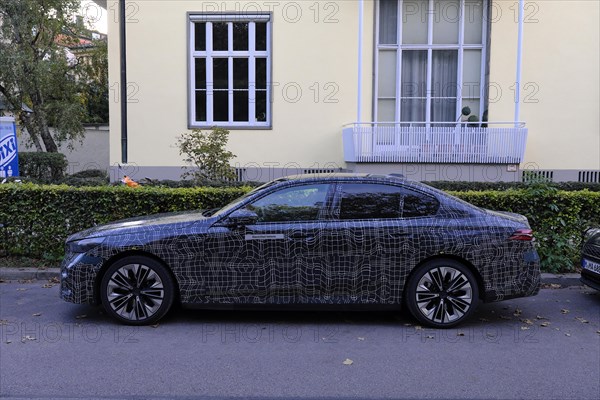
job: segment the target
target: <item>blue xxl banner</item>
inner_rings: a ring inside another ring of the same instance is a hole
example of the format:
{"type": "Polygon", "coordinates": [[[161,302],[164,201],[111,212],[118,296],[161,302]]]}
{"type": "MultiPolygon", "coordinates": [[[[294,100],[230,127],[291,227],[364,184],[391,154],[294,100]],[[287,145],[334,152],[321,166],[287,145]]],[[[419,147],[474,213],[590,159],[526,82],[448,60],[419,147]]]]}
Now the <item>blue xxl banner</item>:
{"type": "Polygon", "coordinates": [[[18,157],[16,131],[15,120],[11,117],[0,117],[0,178],[12,176],[19,176],[18,157]]]}

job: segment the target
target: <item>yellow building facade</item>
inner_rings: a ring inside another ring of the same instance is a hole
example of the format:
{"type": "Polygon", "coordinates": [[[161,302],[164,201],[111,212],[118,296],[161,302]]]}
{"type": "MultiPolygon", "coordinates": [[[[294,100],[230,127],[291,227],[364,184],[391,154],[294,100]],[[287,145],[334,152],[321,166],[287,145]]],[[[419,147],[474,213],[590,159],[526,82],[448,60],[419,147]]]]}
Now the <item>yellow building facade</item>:
{"type": "Polygon", "coordinates": [[[534,2],[469,0],[289,1],[107,1],[109,17],[110,143],[110,163],[129,175],[176,179],[181,174],[182,158],[176,145],[178,136],[192,128],[226,127],[230,130],[229,149],[237,156],[234,161],[240,179],[265,181],[280,175],[337,170],[401,173],[420,180],[521,180],[522,170],[535,170],[555,180],[600,180],[600,160],[599,3],[590,1],[538,1],[534,2]],[[518,106],[516,100],[518,71],[521,79],[518,106]],[[126,72],[126,85],[122,85],[122,70],[126,72]]]}

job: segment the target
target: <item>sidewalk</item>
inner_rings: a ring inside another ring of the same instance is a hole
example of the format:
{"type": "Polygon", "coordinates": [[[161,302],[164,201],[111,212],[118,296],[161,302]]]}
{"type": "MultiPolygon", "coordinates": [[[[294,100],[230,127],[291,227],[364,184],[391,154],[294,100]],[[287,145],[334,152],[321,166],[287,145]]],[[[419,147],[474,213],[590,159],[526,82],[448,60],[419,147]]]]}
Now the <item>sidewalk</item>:
{"type": "MultiPolygon", "coordinates": [[[[49,280],[53,278],[60,279],[60,270],[57,268],[51,268],[44,270],[40,270],[32,268],[4,268],[0,267],[0,280],[5,281],[38,280],[49,280]]],[[[557,284],[564,287],[569,286],[577,286],[581,285],[579,273],[558,274],[542,273],[542,283],[547,284],[557,284]]]]}

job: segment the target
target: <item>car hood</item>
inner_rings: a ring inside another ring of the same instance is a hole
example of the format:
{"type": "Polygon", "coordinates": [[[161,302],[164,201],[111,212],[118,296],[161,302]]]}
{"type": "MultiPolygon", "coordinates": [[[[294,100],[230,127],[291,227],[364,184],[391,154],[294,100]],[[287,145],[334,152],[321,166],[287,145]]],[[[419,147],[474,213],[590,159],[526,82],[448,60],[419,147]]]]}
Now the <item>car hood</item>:
{"type": "Polygon", "coordinates": [[[207,220],[208,218],[202,215],[202,211],[189,211],[184,212],[156,214],[142,217],[136,217],[113,222],[96,226],[76,233],[67,238],[67,242],[79,240],[86,238],[90,238],[106,236],[126,234],[148,229],[154,229],[158,226],[171,225],[175,228],[179,229],[198,221],[207,220]]]}

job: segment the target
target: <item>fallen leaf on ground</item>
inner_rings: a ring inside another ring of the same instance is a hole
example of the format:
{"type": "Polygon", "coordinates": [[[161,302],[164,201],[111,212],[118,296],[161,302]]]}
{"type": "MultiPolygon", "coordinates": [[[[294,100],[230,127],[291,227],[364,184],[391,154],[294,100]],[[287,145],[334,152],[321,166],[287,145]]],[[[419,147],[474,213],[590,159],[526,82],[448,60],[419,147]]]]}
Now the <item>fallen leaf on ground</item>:
{"type": "Polygon", "coordinates": [[[415,330],[423,330],[422,326],[418,325],[416,325],[415,328],[415,330]]]}
{"type": "Polygon", "coordinates": [[[24,288],[17,288],[17,291],[25,291],[28,289],[24,288]]]}
{"type": "Polygon", "coordinates": [[[6,320],[2,319],[1,321],[0,319],[0,325],[6,325],[8,324],[8,320],[6,320]]]}
{"type": "Polygon", "coordinates": [[[32,316],[37,317],[41,316],[43,314],[41,313],[35,313],[33,314],[32,315],[32,316]]]}
{"type": "Polygon", "coordinates": [[[353,364],[353,360],[349,359],[345,359],[347,360],[344,360],[342,364],[347,365],[351,365],[353,364]]]}
{"type": "Polygon", "coordinates": [[[458,332],[457,335],[457,336],[461,336],[462,337],[466,335],[462,332],[458,332]]]}
{"type": "Polygon", "coordinates": [[[160,323],[156,323],[156,324],[150,326],[153,328],[158,328],[159,324],[160,323]]]}
{"type": "Polygon", "coordinates": [[[511,318],[509,316],[501,315],[500,318],[506,320],[510,320],[511,318]]]}
{"type": "Polygon", "coordinates": [[[528,326],[521,326],[520,329],[523,330],[528,330],[531,328],[528,326]]]}
{"type": "Polygon", "coordinates": [[[55,286],[55,284],[52,284],[48,283],[41,286],[43,288],[51,288],[55,286]]]}
{"type": "Polygon", "coordinates": [[[598,334],[600,334],[600,330],[599,330],[595,332],[598,334]]]}
{"type": "Polygon", "coordinates": [[[366,340],[365,339],[364,337],[357,337],[357,340],[362,341],[366,340]]]}
{"type": "Polygon", "coordinates": [[[53,277],[48,281],[51,283],[60,283],[60,281],[57,277],[53,277]]]}
{"type": "Polygon", "coordinates": [[[8,340],[4,343],[9,344],[13,342],[10,340],[8,340]]]}
{"type": "Polygon", "coordinates": [[[528,325],[532,325],[534,323],[531,320],[527,319],[520,319],[520,321],[528,325]]]}
{"type": "Polygon", "coordinates": [[[572,335],[569,333],[565,333],[565,336],[569,337],[572,335]]]}
{"type": "Polygon", "coordinates": [[[522,312],[521,310],[517,308],[516,310],[515,308],[515,311],[513,315],[516,316],[520,316],[522,312]]]}
{"type": "Polygon", "coordinates": [[[538,315],[537,314],[536,319],[541,320],[545,320],[548,318],[538,315]]]}
{"type": "Polygon", "coordinates": [[[21,340],[22,342],[29,341],[33,341],[37,339],[33,336],[27,335],[25,336],[23,336],[21,340]]]}
{"type": "Polygon", "coordinates": [[[405,323],[404,326],[409,327],[413,325],[409,323],[405,323]]]}
{"type": "Polygon", "coordinates": [[[565,314],[569,313],[569,310],[567,309],[561,309],[561,311],[559,311],[563,314],[565,314]]]}
{"type": "Polygon", "coordinates": [[[582,323],[586,324],[590,322],[589,321],[581,317],[576,317],[575,319],[582,323]]]}
{"type": "Polygon", "coordinates": [[[432,335],[428,335],[427,334],[426,339],[433,339],[436,338],[432,335]]]}
{"type": "Polygon", "coordinates": [[[542,288],[549,289],[558,289],[562,287],[562,285],[553,283],[544,283],[546,284],[542,284],[542,288]]]}
{"type": "Polygon", "coordinates": [[[550,324],[550,322],[544,322],[539,325],[542,327],[548,327],[550,324]]]}
{"type": "Polygon", "coordinates": [[[75,319],[82,319],[87,318],[87,315],[86,314],[83,314],[75,316],[75,319]]]}

